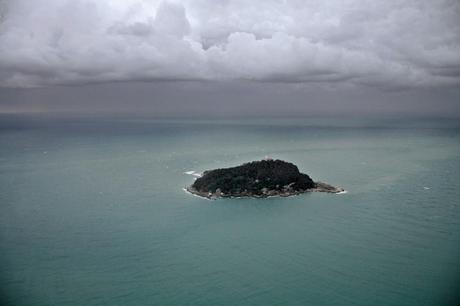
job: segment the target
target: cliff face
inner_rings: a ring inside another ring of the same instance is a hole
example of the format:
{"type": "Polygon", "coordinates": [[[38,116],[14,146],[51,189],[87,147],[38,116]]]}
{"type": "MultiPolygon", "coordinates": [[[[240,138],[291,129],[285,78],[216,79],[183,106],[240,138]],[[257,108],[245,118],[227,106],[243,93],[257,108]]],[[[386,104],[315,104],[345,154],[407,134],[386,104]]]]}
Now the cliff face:
{"type": "Polygon", "coordinates": [[[198,178],[188,190],[201,195],[226,196],[257,196],[286,195],[297,194],[316,187],[316,183],[307,175],[299,172],[298,168],[294,164],[280,160],[263,160],[248,163],[235,167],[205,171],[202,177],[198,178]]]}

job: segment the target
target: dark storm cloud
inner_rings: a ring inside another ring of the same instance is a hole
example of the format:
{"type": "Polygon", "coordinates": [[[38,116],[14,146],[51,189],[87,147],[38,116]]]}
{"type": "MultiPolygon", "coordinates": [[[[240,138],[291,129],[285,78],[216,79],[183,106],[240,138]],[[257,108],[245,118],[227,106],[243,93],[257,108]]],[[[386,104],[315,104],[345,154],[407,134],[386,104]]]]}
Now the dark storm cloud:
{"type": "Polygon", "coordinates": [[[460,85],[460,2],[443,0],[330,1],[270,0],[259,1],[221,0],[148,1],[136,0],[97,1],[93,0],[16,0],[1,2],[0,49],[0,87],[23,87],[117,81],[194,80],[242,80],[271,81],[283,83],[331,83],[358,84],[388,88],[455,86],[460,85]]]}

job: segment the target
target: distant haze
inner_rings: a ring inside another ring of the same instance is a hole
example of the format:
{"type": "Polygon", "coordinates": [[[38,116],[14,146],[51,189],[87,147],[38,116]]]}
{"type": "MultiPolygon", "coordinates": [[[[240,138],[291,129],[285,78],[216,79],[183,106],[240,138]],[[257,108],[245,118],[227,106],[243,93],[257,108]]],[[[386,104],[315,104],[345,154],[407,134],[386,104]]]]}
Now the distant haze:
{"type": "Polygon", "coordinates": [[[373,112],[456,115],[460,112],[460,2],[455,0],[319,1],[287,0],[283,1],[195,0],[174,1],[120,0],[107,1],[77,0],[0,0],[0,112],[31,111],[61,111],[148,112],[160,115],[245,113],[250,114],[366,113],[373,112]]]}

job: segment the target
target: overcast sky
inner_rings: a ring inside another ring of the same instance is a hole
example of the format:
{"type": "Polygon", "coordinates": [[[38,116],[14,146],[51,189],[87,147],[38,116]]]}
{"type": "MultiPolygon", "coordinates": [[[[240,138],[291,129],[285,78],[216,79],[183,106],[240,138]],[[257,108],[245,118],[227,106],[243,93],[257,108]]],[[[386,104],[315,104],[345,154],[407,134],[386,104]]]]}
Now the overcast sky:
{"type": "Polygon", "coordinates": [[[460,1],[456,0],[367,0],[312,0],[251,0],[194,0],[172,1],[138,0],[0,0],[0,111],[64,109],[68,110],[101,109],[129,110],[146,108],[161,113],[173,113],[176,109],[202,111],[242,108],[246,106],[255,113],[260,106],[275,111],[290,109],[294,112],[310,109],[325,111],[352,109],[452,113],[460,110],[460,1]]]}

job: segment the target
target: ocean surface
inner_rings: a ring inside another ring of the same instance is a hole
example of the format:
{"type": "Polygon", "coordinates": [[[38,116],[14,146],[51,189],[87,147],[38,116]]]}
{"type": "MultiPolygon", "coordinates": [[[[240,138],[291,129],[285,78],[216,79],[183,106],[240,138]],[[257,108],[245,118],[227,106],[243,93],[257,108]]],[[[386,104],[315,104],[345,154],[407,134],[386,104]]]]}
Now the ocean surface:
{"type": "Polygon", "coordinates": [[[1,305],[460,305],[460,125],[455,120],[370,118],[283,118],[223,120],[80,117],[11,114],[0,116],[0,291],[1,305]],[[312,193],[288,198],[206,200],[184,192],[183,187],[192,183],[195,176],[184,173],[237,165],[266,156],[292,162],[311,177],[347,189],[347,194],[312,193]]]}

